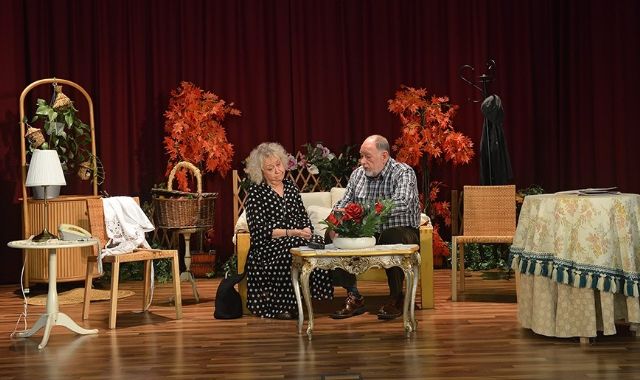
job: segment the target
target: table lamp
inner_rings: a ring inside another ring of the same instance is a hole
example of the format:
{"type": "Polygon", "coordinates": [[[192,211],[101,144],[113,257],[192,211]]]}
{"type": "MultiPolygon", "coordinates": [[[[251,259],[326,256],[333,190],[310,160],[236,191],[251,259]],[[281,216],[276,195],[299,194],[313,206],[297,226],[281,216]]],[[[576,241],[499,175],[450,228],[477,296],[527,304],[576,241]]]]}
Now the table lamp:
{"type": "Polygon", "coordinates": [[[44,228],[42,232],[33,238],[33,241],[40,242],[58,238],[47,230],[48,222],[48,213],[47,190],[47,186],[57,185],[61,186],[66,185],[66,183],[57,151],[53,150],[34,150],[29,166],[25,186],[30,187],[42,186],[44,190],[44,213],[43,224],[44,228]]]}

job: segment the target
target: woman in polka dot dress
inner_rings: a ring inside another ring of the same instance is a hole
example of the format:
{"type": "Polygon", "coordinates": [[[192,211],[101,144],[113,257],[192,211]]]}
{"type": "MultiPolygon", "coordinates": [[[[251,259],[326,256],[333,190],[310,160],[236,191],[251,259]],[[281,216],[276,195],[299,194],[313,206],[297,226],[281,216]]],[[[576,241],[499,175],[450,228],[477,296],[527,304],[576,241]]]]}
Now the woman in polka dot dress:
{"type": "MultiPolygon", "coordinates": [[[[253,184],[250,188],[247,200],[245,204],[251,243],[246,264],[248,293],[247,306],[252,313],[261,317],[281,319],[294,319],[297,315],[297,306],[291,276],[292,258],[290,248],[306,245],[309,240],[319,238],[312,235],[312,225],[306,212],[298,190],[293,182],[284,179],[286,171],[287,154],[282,146],[276,143],[262,143],[252,151],[246,162],[246,171],[253,184]]],[[[311,276],[311,292],[314,299],[332,299],[333,293],[329,272],[325,270],[315,270],[311,276]]]]}

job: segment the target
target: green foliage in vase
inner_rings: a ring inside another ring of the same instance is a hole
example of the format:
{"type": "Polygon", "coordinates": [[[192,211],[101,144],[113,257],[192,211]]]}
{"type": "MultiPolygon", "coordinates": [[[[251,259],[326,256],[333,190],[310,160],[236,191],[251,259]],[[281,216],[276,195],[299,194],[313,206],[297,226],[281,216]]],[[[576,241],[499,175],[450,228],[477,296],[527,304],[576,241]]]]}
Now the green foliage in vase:
{"type": "Polygon", "coordinates": [[[29,123],[34,124],[41,121],[43,125],[43,131],[45,136],[45,142],[41,145],[37,147],[29,145],[29,153],[36,149],[52,149],[57,151],[64,171],[69,172],[75,172],[81,163],[87,162],[91,161],[91,134],[90,127],[81,121],[77,116],[78,110],[71,104],[61,109],[55,109],[43,99],[37,99],[36,104],[37,106],[35,114],[29,123]]]}

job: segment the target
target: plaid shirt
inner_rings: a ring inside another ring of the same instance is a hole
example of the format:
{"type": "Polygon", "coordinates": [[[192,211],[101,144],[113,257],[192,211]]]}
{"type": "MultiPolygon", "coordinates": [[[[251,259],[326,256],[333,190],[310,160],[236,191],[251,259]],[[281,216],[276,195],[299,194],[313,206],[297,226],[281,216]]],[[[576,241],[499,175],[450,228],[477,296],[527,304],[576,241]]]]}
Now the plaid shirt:
{"type": "Polygon", "coordinates": [[[393,199],[394,206],[386,222],[381,227],[381,231],[393,227],[411,227],[418,228],[420,223],[420,210],[416,176],[414,170],[406,164],[398,162],[390,157],[383,169],[377,177],[367,177],[361,165],[351,175],[343,198],[333,208],[344,208],[349,202],[368,203],[383,199],[393,199]]]}

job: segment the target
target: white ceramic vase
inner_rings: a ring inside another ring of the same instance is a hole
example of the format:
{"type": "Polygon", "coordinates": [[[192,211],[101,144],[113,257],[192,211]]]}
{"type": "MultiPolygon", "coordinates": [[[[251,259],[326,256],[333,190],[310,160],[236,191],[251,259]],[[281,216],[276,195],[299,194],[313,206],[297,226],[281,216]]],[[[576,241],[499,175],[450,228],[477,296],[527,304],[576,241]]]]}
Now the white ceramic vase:
{"type": "Polygon", "coordinates": [[[337,237],[333,239],[333,243],[337,248],[344,249],[359,249],[370,248],[376,245],[376,241],[375,237],[361,237],[357,238],[341,237],[337,237]]]}

